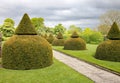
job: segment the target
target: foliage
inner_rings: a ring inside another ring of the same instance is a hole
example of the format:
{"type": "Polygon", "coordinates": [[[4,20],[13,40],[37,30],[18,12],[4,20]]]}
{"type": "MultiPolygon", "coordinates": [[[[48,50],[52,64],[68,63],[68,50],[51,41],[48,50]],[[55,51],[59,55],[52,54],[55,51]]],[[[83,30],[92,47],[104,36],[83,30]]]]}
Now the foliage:
{"type": "Polygon", "coordinates": [[[96,51],[95,58],[103,60],[115,61],[119,61],[120,63],[120,40],[109,40],[107,41],[106,41],[102,43],[98,46],[96,51]]]}
{"type": "Polygon", "coordinates": [[[79,36],[77,32],[75,30],[71,36],[71,38],[78,38],[79,36]]]}
{"type": "Polygon", "coordinates": [[[37,32],[37,34],[40,34],[42,32],[43,34],[46,28],[44,24],[44,18],[39,17],[39,18],[34,17],[34,18],[31,19],[31,21],[35,28],[37,32]]]}
{"type": "Polygon", "coordinates": [[[103,35],[99,32],[91,30],[90,28],[87,28],[82,32],[81,37],[88,43],[99,43],[103,41],[103,35]]]}
{"type": "Polygon", "coordinates": [[[63,39],[63,36],[61,32],[60,31],[57,35],[57,39],[63,39]]]}
{"type": "Polygon", "coordinates": [[[112,24],[115,22],[119,25],[117,26],[120,26],[120,19],[119,21],[120,17],[120,11],[118,10],[111,10],[109,11],[108,11],[102,15],[100,17],[100,25],[98,26],[100,26],[98,30],[101,32],[105,35],[107,34],[112,24]]]}
{"type": "Polygon", "coordinates": [[[71,38],[67,40],[66,40],[64,44],[64,49],[67,50],[85,50],[86,48],[86,44],[84,40],[80,38],[71,38]]]}
{"type": "Polygon", "coordinates": [[[71,34],[75,31],[78,32],[80,32],[81,34],[82,30],[81,28],[74,25],[70,25],[70,27],[68,29],[68,33],[71,34]]]}
{"type": "Polygon", "coordinates": [[[56,35],[60,32],[63,34],[64,33],[66,29],[65,28],[62,24],[59,24],[55,26],[54,29],[54,34],[56,34],[56,35]]]}
{"type": "Polygon", "coordinates": [[[120,40],[120,31],[116,23],[117,22],[114,22],[109,32],[108,33],[107,38],[110,39],[115,40],[113,39],[117,40],[115,39],[120,40]]]}
{"type": "Polygon", "coordinates": [[[15,32],[15,34],[20,35],[36,35],[37,33],[34,28],[30,20],[30,19],[27,14],[24,14],[24,15],[21,21],[20,22],[20,23],[16,29],[15,32]]]}
{"type": "Polygon", "coordinates": [[[77,51],[73,50],[65,50],[64,51],[63,46],[59,46],[58,48],[58,46],[54,46],[53,49],[57,50],[66,54],[68,54],[68,55],[76,58],[84,61],[90,63],[97,65],[95,66],[100,66],[104,68],[105,69],[106,68],[107,69],[111,69],[109,70],[115,71],[120,73],[120,62],[116,62],[110,61],[99,60],[95,58],[94,57],[96,50],[96,49],[98,45],[89,44],[85,45],[87,46],[87,50],[82,50],[84,51],[80,50],[81,51],[75,50],[77,51]]]}
{"type": "Polygon", "coordinates": [[[2,39],[2,34],[0,32],[0,58],[1,56],[1,51],[2,39]]]}
{"type": "Polygon", "coordinates": [[[49,34],[48,38],[47,36],[47,40],[51,45],[52,43],[54,39],[54,38],[53,34],[49,34]]]}
{"type": "Polygon", "coordinates": [[[2,39],[4,40],[8,38],[6,37],[11,37],[14,33],[14,21],[10,18],[6,18],[4,21],[3,25],[1,26],[0,27],[0,31],[2,34],[2,39]]]}
{"type": "Polygon", "coordinates": [[[53,40],[52,45],[55,46],[64,46],[64,44],[65,40],[63,39],[57,39],[57,38],[53,40]]]}
{"type": "Polygon", "coordinates": [[[27,14],[24,14],[24,15],[20,23],[15,32],[16,32],[16,35],[15,35],[10,38],[3,44],[2,51],[2,65],[4,68],[13,69],[19,69],[17,70],[21,69],[23,70],[26,69],[32,69],[45,67],[51,65],[53,63],[52,58],[52,49],[49,43],[43,38],[37,35],[36,34],[35,28],[33,27],[29,18],[27,14]]]}

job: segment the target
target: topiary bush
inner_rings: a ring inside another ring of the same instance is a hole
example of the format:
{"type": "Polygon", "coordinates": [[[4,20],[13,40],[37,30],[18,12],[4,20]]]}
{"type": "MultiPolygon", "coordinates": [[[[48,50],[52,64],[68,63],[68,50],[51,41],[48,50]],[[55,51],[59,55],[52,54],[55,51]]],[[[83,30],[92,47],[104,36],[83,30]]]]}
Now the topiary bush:
{"type": "Polygon", "coordinates": [[[120,61],[120,40],[108,40],[102,43],[98,46],[96,51],[95,58],[103,60],[116,61],[120,61]]]}
{"type": "Polygon", "coordinates": [[[47,39],[47,40],[51,45],[54,39],[54,36],[51,34],[50,34],[47,39]]]}
{"type": "Polygon", "coordinates": [[[1,50],[2,38],[2,34],[0,32],[0,58],[1,56],[1,50]]]}
{"type": "Polygon", "coordinates": [[[65,42],[63,38],[63,34],[62,36],[61,32],[59,32],[56,39],[53,40],[52,45],[55,46],[64,46],[64,42],[65,42]]]}
{"type": "Polygon", "coordinates": [[[107,36],[110,40],[105,41],[98,46],[96,51],[95,58],[103,60],[114,61],[118,62],[116,61],[120,62],[120,32],[116,23],[113,23],[112,27],[111,27],[110,31],[109,31],[107,36]]]}
{"type": "Polygon", "coordinates": [[[48,40],[46,40],[40,36],[36,35],[36,30],[35,32],[34,28],[31,23],[30,19],[27,14],[24,14],[24,15],[20,23],[15,32],[16,35],[14,35],[3,44],[2,51],[2,65],[4,68],[11,69],[24,70],[29,69],[33,69],[46,67],[52,64],[53,63],[52,56],[52,50],[51,45],[46,41],[48,40]]]}
{"type": "Polygon", "coordinates": [[[86,48],[86,44],[84,40],[78,37],[80,36],[76,33],[78,32],[73,32],[73,34],[72,34],[70,39],[66,40],[64,44],[64,49],[67,50],[85,50],[86,48]]]}

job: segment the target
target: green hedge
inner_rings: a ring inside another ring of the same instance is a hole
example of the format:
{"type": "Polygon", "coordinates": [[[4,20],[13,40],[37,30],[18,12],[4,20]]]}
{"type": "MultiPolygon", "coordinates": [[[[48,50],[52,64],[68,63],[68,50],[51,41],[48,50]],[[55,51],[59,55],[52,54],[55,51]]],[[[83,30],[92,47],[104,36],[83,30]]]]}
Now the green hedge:
{"type": "Polygon", "coordinates": [[[2,50],[2,64],[4,68],[13,69],[32,69],[45,67],[51,65],[53,63],[52,60],[52,49],[48,42],[43,38],[37,35],[31,36],[33,35],[15,35],[13,36],[8,40],[4,43],[2,50]]]}
{"type": "Polygon", "coordinates": [[[54,38],[53,34],[50,34],[47,38],[47,40],[51,45],[52,43],[54,39],[54,38]]]}
{"type": "Polygon", "coordinates": [[[65,43],[64,39],[54,39],[54,41],[52,43],[53,46],[64,46],[64,41],[65,43]]]}
{"type": "Polygon", "coordinates": [[[108,40],[102,43],[98,46],[96,51],[95,58],[103,60],[115,61],[119,61],[120,63],[120,40],[108,40]]]}
{"type": "Polygon", "coordinates": [[[80,38],[71,38],[67,40],[66,40],[64,44],[64,49],[69,50],[85,50],[86,48],[86,44],[84,40],[80,38]]]}
{"type": "Polygon", "coordinates": [[[36,28],[32,27],[32,26],[29,18],[27,14],[26,13],[23,17],[23,18],[20,23],[15,32],[16,32],[17,35],[15,35],[10,38],[3,44],[2,51],[2,65],[4,68],[11,69],[16,69],[20,70],[21,68],[21,70],[28,69],[33,69],[46,67],[52,64],[53,63],[52,56],[52,49],[51,45],[47,42],[48,41],[40,36],[36,35],[36,31],[34,29],[36,28]]]}

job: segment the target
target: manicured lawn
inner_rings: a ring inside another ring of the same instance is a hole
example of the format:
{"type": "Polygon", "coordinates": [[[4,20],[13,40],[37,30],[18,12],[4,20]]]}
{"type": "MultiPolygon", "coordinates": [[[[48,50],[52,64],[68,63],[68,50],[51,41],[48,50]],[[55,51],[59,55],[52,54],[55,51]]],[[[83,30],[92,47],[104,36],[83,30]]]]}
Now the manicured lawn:
{"type": "Polygon", "coordinates": [[[12,70],[1,68],[0,69],[0,83],[93,83],[93,81],[92,81],[86,77],[80,74],[69,67],[60,62],[55,59],[54,58],[54,63],[53,65],[46,68],[41,69],[27,70],[12,70]]]}
{"type": "Polygon", "coordinates": [[[120,62],[116,62],[106,61],[96,59],[93,57],[95,53],[97,46],[98,45],[87,44],[87,50],[77,51],[67,50],[63,50],[63,47],[61,46],[53,46],[53,49],[55,49],[62,52],[67,54],[71,56],[73,56],[79,59],[81,59],[85,61],[93,63],[104,67],[112,70],[120,73],[120,62]]]}

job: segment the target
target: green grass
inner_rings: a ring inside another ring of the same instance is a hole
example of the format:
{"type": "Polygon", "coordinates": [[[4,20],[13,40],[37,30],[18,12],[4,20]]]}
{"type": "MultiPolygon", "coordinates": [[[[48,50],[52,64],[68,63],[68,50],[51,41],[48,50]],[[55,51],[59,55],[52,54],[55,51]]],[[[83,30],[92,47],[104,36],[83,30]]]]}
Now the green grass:
{"type": "Polygon", "coordinates": [[[64,53],[68,54],[69,55],[77,58],[88,62],[93,63],[98,65],[109,69],[120,73],[120,62],[116,62],[106,61],[95,59],[94,56],[96,51],[97,45],[87,44],[87,50],[77,51],[67,50],[63,50],[63,47],[61,46],[53,46],[53,49],[55,49],[64,53]]]}
{"type": "Polygon", "coordinates": [[[82,82],[87,83],[93,83],[93,81],[92,81],[86,77],[80,74],[69,67],[60,62],[55,59],[54,60],[54,64],[46,68],[41,69],[27,70],[12,70],[1,68],[0,69],[0,83],[84,83],[82,82]]]}

